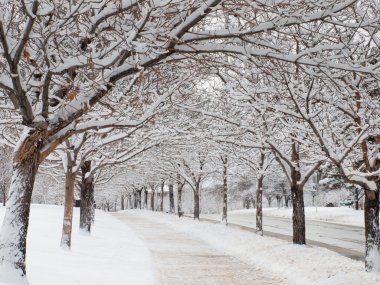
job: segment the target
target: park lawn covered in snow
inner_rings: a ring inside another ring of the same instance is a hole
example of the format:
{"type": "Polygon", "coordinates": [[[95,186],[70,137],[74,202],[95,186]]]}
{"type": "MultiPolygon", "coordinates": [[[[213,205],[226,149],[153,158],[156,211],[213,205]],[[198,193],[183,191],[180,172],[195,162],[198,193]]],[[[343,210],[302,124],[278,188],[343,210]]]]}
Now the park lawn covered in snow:
{"type": "MultiPolygon", "coordinates": [[[[352,208],[344,207],[318,207],[316,210],[316,207],[305,207],[305,213],[306,219],[323,221],[333,223],[364,227],[364,214],[363,210],[356,210],[352,208]]],[[[263,215],[266,216],[287,218],[292,219],[292,208],[263,208],[263,215]]],[[[237,210],[229,212],[231,214],[254,214],[256,209],[245,209],[243,210],[237,210]]]]}
{"type": "Polygon", "coordinates": [[[155,212],[139,211],[130,211],[130,215],[143,215],[150,219],[154,219],[155,222],[165,224],[187,234],[201,239],[217,249],[227,254],[238,258],[253,265],[273,273],[276,276],[281,275],[287,279],[286,284],[300,284],[337,285],[378,284],[380,281],[380,274],[376,273],[366,273],[364,267],[364,263],[347,258],[336,253],[323,248],[307,246],[294,245],[288,242],[278,239],[258,236],[250,232],[229,228],[222,224],[215,224],[207,222],[201,222],[186,218],[179,218],[173,215],[164,214],[155,212]]]}
{"type": "MultiPolygon", "coordinates": [[[[66,285],[79,284],[83,285],[126,284],[154,284],[154,268],[149,251],[128,226],[122,223],[108,214],[100,211],[96,211],[95,222],[91,236],[79,234],[79,208],[74,208],[74,216],[72,242],[72,247],[70,251],[60,249],[60,243],[63,214],[63,207],[59,206],[37,205],[32,205],[31,211],[29,231],[27,239],[27,274],[30,285],[66,285]]],[[[3,271],[0,277],[0,284],[10,284],[3,271]]],[[[5,208],[0,205],[0,221],[2,222],[4,216],[5,208]]]]}

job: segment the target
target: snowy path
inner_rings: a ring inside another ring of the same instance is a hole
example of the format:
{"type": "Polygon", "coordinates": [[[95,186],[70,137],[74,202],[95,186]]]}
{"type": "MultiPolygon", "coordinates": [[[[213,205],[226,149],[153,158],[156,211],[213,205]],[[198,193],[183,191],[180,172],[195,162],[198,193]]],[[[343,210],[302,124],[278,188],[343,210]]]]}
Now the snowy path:
{"type": "MultiPolygon", "coordinates": [[[[354,259],[360,260],[364,260],[364,228],[360,227],[322,222],[324,221],[306,220],[306,233],[307,243],[327,248],[354,259]]],[[[292,232],[292,223],[291,219],[285,218],[264,216],[263,219],[264,234],[275,237],[283,238],[287,240],[291,240],[292,232]]],[[[255,229],[255,216],[252,214],[235,214],[231,213],[228,218],[229,223],[255,229]]],[[[220,221],[220,215],[206,215],[201,215],[201,218],[216,221],[220,221]]]]}
{"type": "Polygon", "coordinates": [[[145,216],[135,212],[124,212],[113,214],[136,232],[139,237],[146,245],[152,253],[157,269],[157,274],[158,284],[163,284],[168,285],[172,284],[201,285],[210,285],[214,284],[221,285],[244,285],[281,284],[283,280],[279,278],[275,278],[269,273],[261,269],[256,268],[216,250],[200,239],[193,238],[187,234],[176,230],[164,223],[159,223],[155,220],[149,219],[149,216],[145,216]]]}

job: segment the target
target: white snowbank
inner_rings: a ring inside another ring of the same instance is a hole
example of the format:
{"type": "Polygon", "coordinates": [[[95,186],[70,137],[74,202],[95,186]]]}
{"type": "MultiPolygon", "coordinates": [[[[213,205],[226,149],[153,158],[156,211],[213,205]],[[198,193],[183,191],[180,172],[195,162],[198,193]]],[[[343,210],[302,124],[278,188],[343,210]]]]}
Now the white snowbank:
{"type": "Polygon", "coordinates": [[[294,245],[285,241],[268,237],[262,237],[242,230],[229,228],[221,224],[214,224],[206,222],[200,222],[185,218],[180,219],[174,216],[146,211],[131,211],[130,213],[134,215],[143,215],[160,223],[164,223],[171,227],[194,237],[199,238],[221,251],[268,271],[273,272],[276,276],[281,275],[284,279],[284,283],[293,285],[302,284],[332,285],[341,284],[349,285],[366,284],[378,284],[380,281],[380,274],[370,273],[366,273],[364,267],[364,263],[359,261],[355,261],[323,248],[315,247],[294,245]]]}
{"type": "MultiPolygon", "coordinates": [[[[74,215],[72,245],[71,251],[66,251],[59,248],[60,243],[63,212],[63,208],[59,206],[32,205],[30,223],[27,244],[27,274],[30,285],[66,285],[79,284],[83,285],[126,284],[154,284],[154,268],[151,256],[148,250],[128,226],[102,211],[96,211],[95,225],[92,229],[91,237],[79,234],[79,210],[75,208],[74,215]]],[[[0,205],[0,223],[3,219],[5,208],[0,205]]],[[[9,284],[3,282],[0,275],[0,284],[9,284]]]]}
{"type": "MultiPolygon", "coordinates": [[[[318,220],[333,223],[349,225],[364,227],[364,212],[361,210],[354,210],[353,208],[343,207],[318,207],[317,209],[314,207],[305,207],[305,213],[306,219],[313,220],[318,220]]],[[[292,208],[263,208],[263,215],[275,217],[292,218],[292,208]]],[[[231,214],[255,214],[255,209],[243,210],[237,210],[229,212],[231,214]]]]}

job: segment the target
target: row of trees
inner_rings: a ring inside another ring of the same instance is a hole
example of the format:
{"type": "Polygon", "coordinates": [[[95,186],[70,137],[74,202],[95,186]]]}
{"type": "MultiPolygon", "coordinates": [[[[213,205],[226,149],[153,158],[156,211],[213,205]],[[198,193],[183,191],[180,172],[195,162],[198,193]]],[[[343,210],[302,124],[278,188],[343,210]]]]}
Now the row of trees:
{"type": "MultiPolygon", "coordinates": [[[[76,174],[82,172],[81,184],[92,189],[95,170],[123,163],[145,165],[142,171],[167,174],[166,179],[191,186],[194,196],[194,216],[199,219],[199,195],[209,155],[221,161],[223,192],[227,193],[228,169],[248,160],[257,179],[257,231],[262,232],[261,209],[263,178],[271,174],[269,165],[275,160],[282,169],[290,185],[293,208],[293,242],[305,244],[305,228],[303,190],[308,179],[324,164],[332,164],[343,179],[365,189],[366,270],[378,269],[380,237],[379,230],[379,163],[378,155],[380,143],[378,106],[379,102],[379,7],[375,1],[336,0],[322,1],[260,1],[212,0],[204,1],[104,0],[98,1],[76,0],[70,1],[52,0],[10,1],[0,3],[3,12],[0,17],[1,66],[0,73],[1,126],[4,140],[14,143],[13,172],[6,213],[0,235],[0,267],[12,271],[15,278],[25,279],[26,239],[31,198],[36,174],[45,162],[61,159],[65,174],[65,213],[63,243],[67,245],[71,228],[73,192],[76,174]],[[152,164],[145,154],[134,161],[139,154],[152,149],[160,145],[152,164]]],[[[222,212],[226,222],[227,205],[222,212]]]]}

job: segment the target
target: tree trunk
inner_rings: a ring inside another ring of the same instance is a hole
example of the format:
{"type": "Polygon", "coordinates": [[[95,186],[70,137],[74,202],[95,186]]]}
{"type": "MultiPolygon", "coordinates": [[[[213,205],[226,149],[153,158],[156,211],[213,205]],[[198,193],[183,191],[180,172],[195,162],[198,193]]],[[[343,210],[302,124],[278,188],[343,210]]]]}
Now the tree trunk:
{"type": "Polygon", "coordinates": [[[293,222],[293,243],[302,245],[306,244],[305,231],[305,217],[304,208],[303,189],[296,183],[299,181],[295,181],[291,187],[292,200],[293,206],[293,214],[292,218],[293,222]]]}
{"type": "Polygon", "coordinates": [[[177,205],[178,217],[181,217],[183,215],[182,206],[182,190],[184,185],[183,184],[179,182],[178,184],[177,195],[177,205]]]}
{"type": "Polygon", "coordinates": [[[72,222],[73,218],[74,195],[75,176],[72,172],[72,166],[67,168],[67,172],[65,175],[65,193],[64,212],[63,225],[62,230],[61,243],[61,247],[66,249],[70,249],[71,247],[72,222]]]}
{"type": "Polygon", "coordinates": [[[161,187],[161,194],[160,207],[160,211],[163,212],[164,198],[164,188],[165,182],[162,182],[161,187]]]}
{"type": "Polygon", "coordinates": [[[133,192],[133,208],[136,209],[138,208],[138,193],[136,189],[134,189],[133,192]]]}
{"type": "Polygon", "coordinates": [[[227,226],[227,222],[228,198],[228,194],[227,175],[227,163],[226,159],[225,161],[223,160],[223,199],[223,205],[222,222],[225,223],[227,226]]]}
{"type": "Polygon", "coordinates": [[[303,187],[299,183],[301,179],[300,167],[299,163],[300,157],[299,152],[299,148],[296,141],[292,139],[292,161],[295,165],[291,171],[291,193],[293,208],[293,213],[292,217],[293,223],[293,243],[302,245],[306,244],[305,229],[305,217],[304,206],[303,187]]]}
{"type": "Polygon", "coordinates": [[[7,194],[5,190],[3,193],[3,206],[7,206],[6,205],[7,194]]]}
{"type": "Polygon", "coordinates": [[[268,206],[271,207],[271,205],[273,198],[272,196],[268,196],[266,197],[268,202],[268,206]]]}
{"type": "Polygon", "coordinates": [[[93,199],[94,195],[94,189],[93,176],[91,173],[91,161],[85,161],[81,167],[82,175],[81,194],[80,217],[80,230],[85,233],[89,234],[91,232],[92,216],[93,209],[94,203],[93,199]]]}
{"type": "Polygon", "coordinates": [[[1,278],[5,273],[15,279],[19,279],[22,282],[26,282],[26,267],[25,263],[26,253],[26,239],[28,228],[31,198],[36,174],[39,166],[39,157],[41,144],[39,142],[39,135],[37,131],[31,130],[15,151],[13,162],[13,173],[5,215],[1,229],[0,235],[0,281],[6,281],[1,278]]]}
{"type": "Polygon", "coordinates": [[[175,213],[174,196],[174,188],[172,184],[170,184],[169,187],[169,213],[173,214],[175,213]]]}
{"type": "Polygon", "coordinates": [[[151,195],[151,202],[150,200],[151,204],[151,210],[154,211],[154,195],[155,197],[154,192],[152,188],[151,195]]]}
{"type": "MultiPolygon", "coordinates": [[[[263,234],[263,226],[262,207],[263,187],[264,174],[262,173],[259,177],[258,180],[256,195],[256,232],[257,234],[262,236],[263,234]]],[[[263,149],[260,152],[260,158],[259,162],[260,170],[263,172],[264,170],[265,153],[263,149]]]]}
{"type": "Polygon", "coordinates": [[[144,208],[147,209],[148,207],[148,192],[146,188],[144,188],[144,208]]]}
{"type": "MultiPolygon", "coordinates": [[[[281,196],[280,195],[276,195],[277,207],[279,210],[281,206],[281,196]]],[[[314,197],[313,200],[314,202],[314,197]]]]}
{"type": "Polygon", "coordinates": [[[359,210],[359,191],[355,186],[355,203],[354,207],[355,205],[355,210],[359,210]]]}
{"type": "Polygon", "coordinates": [[[380,272],[380,244],[379,221],[379,191],[370,191],[366,190],[365,193],[365,205],[364,209],[365,223],[365,238],[366,252],[365,265],[366,271],[380,272]]]}
{"type": "Polygon", "coordinates": [[[121,210],[125,210],[125,204],[123,203],[125,203],[124,199],[124,195],[122,193],[121,198],[121,210]]]}
{"type": "Polygon", "coordinates": [[[144,189],[140,188],[142,189],[139,189],[137,193],[138,193],[138,207],[141,211],[142,205],[142,190],[144,189]]]}
{"type": "Polygon", "coordinates": [[[196,189],[194,192],[194,220],[197,219],[199,220],[200,214],[200,200],[199,189],[196,189]]]}
{"type": "Polygon", "coordinates": [[[288,195],[284,194],[285,208],[288,208],[289,206],[289,199],[288,195]]]}
{"type": "Polygon", "coordinates": [[[262,210],[262,206],[263,186],[263,181],[264,177],[261,175],[258,179],[257,189],[256,194],[256,232],[257,234],[262,236],[263,234],[263,227],[262,210]]]}

